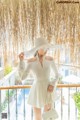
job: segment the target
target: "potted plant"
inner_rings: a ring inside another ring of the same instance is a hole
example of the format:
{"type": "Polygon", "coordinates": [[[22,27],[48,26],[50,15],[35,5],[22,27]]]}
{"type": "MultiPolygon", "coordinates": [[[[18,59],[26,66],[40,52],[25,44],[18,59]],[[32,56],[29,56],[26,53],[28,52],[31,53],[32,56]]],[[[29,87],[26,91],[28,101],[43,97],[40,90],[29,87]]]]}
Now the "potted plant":
{"type": "Polygon", "coordinates": [[[74,101],[76,106],[78,110],[78,120],[80,120],[80,91],[79,91],[75,93],[74,92],[73,97],[74,101]]]}
{"type": "Polygon", "coordinates": [[[16,95],[15,90],[10,90],[8,94],[8,91],[6,91],[6,96],[4,101],[1,105],[1,108],[0,109],[2,113],[7,107],[9,101],[10,103],[14,98],[15,100],[15,93],[16,95]],[[9,97],[9,98],[8,99],[8,97],[9,97]]]}

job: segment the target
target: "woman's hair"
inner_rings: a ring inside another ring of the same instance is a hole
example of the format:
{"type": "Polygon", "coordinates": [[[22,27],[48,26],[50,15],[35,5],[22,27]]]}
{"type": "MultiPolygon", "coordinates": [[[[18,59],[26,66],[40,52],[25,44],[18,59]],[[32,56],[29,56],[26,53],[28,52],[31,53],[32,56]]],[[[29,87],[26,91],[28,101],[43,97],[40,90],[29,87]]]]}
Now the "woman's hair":
{"type": "Polygon", "coordinates": [[[38,54],[38,51],[36,51],[34,55],[35,58],[38,54]]]}
{"type": "MultiPolygon", "coordinates": [[[[37,50],[34,55],[35,58],[38,54],[38,50],[37,50]]],[[[45,55],[47,51],[46,49],[45,53],[45,55]]]]}

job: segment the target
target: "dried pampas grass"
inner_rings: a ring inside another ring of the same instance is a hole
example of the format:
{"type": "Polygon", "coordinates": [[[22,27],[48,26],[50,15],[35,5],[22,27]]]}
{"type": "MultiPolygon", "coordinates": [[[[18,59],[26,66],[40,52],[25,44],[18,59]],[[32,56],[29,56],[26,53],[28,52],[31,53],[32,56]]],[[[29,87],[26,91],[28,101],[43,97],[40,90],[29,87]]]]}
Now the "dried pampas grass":
{"type": "MultiPolygon", "coordinates": [[[[43,36],[47,38],[49,42],[53,42],[59,44],[63,44],[65,47],[64,46],[64,51],[65,51],[67,47],[69,48],[68,51],[70,54],[70,61],[76,64],[80,64],[79,60],[79,56],[78,53],[80,49],[79,45],[80,43],[80,2],[75,4],[69,3],[57,3],[56,0],[0,0],[0,39],[3,50],[7,57],[8,52],[10,51],[12,52],[12,56],[10,53],[10,57],[14,56],[16,50],[16,56],[20,51],[25,49],[25,45],[26,43],[26,47],[29,43],[34,43],[34,39],[39,36],[43,36]],[[6,45],[6,50],[5,52],[4,42],[6,45]],[[68,45],[66,48],[66,45],[67,43],[68,45]],[[77,57],[77,61],[76,59],[77,57]]],[[[60,56],[58,53],[55,55],[60,56]]]]}

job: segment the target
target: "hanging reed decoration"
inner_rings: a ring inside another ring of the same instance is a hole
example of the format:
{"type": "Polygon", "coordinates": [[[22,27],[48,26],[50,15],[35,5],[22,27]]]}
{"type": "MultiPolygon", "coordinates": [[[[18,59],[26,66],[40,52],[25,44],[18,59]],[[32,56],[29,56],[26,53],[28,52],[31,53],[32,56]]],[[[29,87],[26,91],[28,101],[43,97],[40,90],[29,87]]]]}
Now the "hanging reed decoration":
{"type": "MultiPolygon", "coordinates": [[[[80,64],[80,53],[78,56],[78,54],[80,51],[80,46],[79,48],[80,40],[80,2],[77,0],[73,0],[67,4],[69,0],[66,3],[66,0],[0,0],[0,39],[4,54],[6,57],[5,61],[6,59],[7,61],[10,56],[10,58],[14,58],[14,56],[17,58],[18,53],[24,50],[28,50],[29,45],[30,43],[33,47],[34,41],[34,39],[40,36],[42,36],[48,39],[49,42],[52,42],[56,44],[64,45],[64,52],[69,47],[68,52],[70,55],[70,62],[77,64],[80,64]],[[61,2],[59,1],[63,1],[63,3],[61,2]],[[11,53],[11,54],[8,53],[12,52],[11,53]],[[67,45],[68,43],[68,47],[67,45]]],[[[58,53],[61,55],[59,52],[58,53]]]]}
{"type": "Polygon", "coordinates": [[[56,0],[56,3],[60,4],[58,3],[60,3],[64,4],[62,3],[70,4],[68,3],[75,4],[77,3],[78,5],[79,1],[80,0],[56,0]]]}

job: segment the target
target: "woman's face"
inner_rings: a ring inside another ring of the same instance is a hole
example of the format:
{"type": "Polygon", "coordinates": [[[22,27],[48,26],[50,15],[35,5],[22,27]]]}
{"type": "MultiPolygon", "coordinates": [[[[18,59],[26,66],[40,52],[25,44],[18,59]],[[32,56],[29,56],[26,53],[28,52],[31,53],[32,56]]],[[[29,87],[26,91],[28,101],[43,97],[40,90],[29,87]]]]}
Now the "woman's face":
{"type": "Polygon", "coordinates": [[[24,58],[24,53],[22,51],[19,55],[20,60],[23,60],[24,58]]]}
{"type": "Polygon", "coordinates": [[[39,49],[38,52],[39,55],[42,56],[46,53],[44,49],[39,49]]]}

